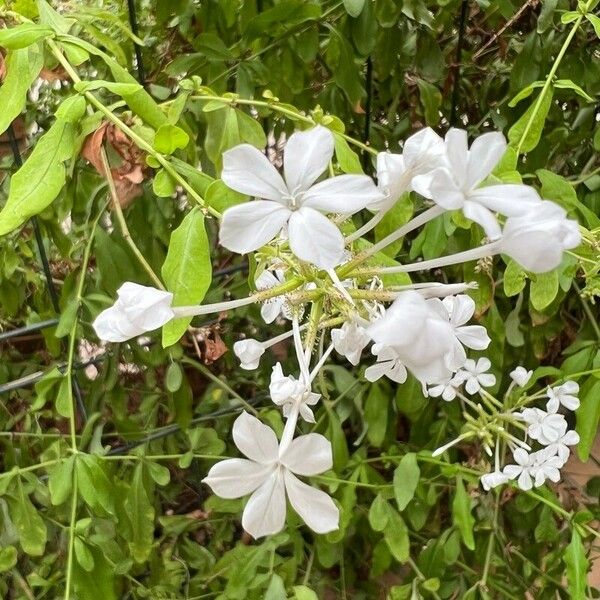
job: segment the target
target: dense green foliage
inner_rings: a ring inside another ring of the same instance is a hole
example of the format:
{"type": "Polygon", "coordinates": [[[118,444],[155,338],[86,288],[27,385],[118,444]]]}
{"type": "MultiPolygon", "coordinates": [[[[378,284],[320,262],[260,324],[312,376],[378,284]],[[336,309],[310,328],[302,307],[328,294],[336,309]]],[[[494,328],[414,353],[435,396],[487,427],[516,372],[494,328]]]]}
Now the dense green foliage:
{"type": "MultiPolygon", "coordinates": [[[[519,364],[533,370],[540,385],[570,376],[580,382],[582,403],[577,413],[580,459],[588,460],[600,417],[600,332],[594,300],[600,293],[600,73],[597,2],[450,0],[280,0],[141,0],[138,4],[139,36],[131,34],[125,3],[110,0],[56,1],[5,0],[0,33],[0,168],[0,323],[3,333],[25,325],[33,327],[1,342],[0,385],[0,593],[3,598],[75,598],[82,600],[129,598],[391,598],[600,598],[586,583],[600,483],[593,478],[584,489],[549,485],[531,492],[484,493],[476,484],[487,460],[475,442],[451,450],[452,463],[430,457],[432,450],[461,431],[461,405],[425,398],[413,379],[398,388],[387,381],[367,384],[359,368],[330,364],[319,382],[325,399],[318,409],[316,429],[333,441],[334,470],[320,478],[343,510],[340,531],[318,537],[295,521],[281,534],[254,543],[238,523],[242,502],[218,499],[200,481],[218,456],[232,456],[231,421],[247,401],[280,433],[283,420],[266,395],[272,360],[250,375],[240,370],[228,349],[243,331],[264,339],[279,331],[263,324],[255,306],[211,320],[175,321],[144,344],[99,346],[90,324],[124,281],[167,286],[181,304],[212,302],[248,294],[247,263],[216,245],[216,215],[244,199],[220,182],[221,152],[244,141],[263,149],[308,120],[324,124],[336,133],[336,170],[373,173],[372,157],[361,146],[397,150],[397,141],[428,124],[441,132],[457,124],[476,134],[493,128],[504,132],[512,144],[495,175],[505,181],[525,181],[565,208],[585,228],[584,242],[556,271],[533,278],[508,259],[475,263],[434,273],[440,281],[476,281],[477,316],[490,332],[498,393],[506,390],[509,371],[519,364]],[[40,265],[34,227],[40,227],[57,296],[56,306],[40,265]],[[27,161],[17,174],[12,148],[16,144],[27,161]],[[142,63],[135,60],[134,41],[141,44],[142,63]],[[52,327],[35,328],[36,323],[57,318],[52,327]]],[[[483,234],[466,219],[450,214],[433,221],[393,251],[399,256],[431,258],[479,245],[483,234]]],[[[406,198],[376,228],[379,239],[413,214],[415,198],[406,198]]]]}

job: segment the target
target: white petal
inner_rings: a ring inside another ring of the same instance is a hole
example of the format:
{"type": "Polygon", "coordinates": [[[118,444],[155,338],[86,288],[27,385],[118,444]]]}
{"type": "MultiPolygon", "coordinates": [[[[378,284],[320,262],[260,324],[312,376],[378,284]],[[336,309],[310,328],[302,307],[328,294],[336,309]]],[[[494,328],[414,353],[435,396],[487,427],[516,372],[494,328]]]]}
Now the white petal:
{"type": "Polygon", "coordinates": [[[291,214],[288,226],[288,232],[290,247],[293,253],[301,259],[311,263],[322,269],[330,269],[338,265],[344,259],[344,243],[342,234],[336,226],[323,215],[312,208],[303,207],[291,214]]]}
{"type": "Polygon", "coordinates": [[[310,434],[302,435],[294,439],[280,458],[281,463],[294,473],[307,476],[316,475],[324,472],[332,467],[332,447],[330,441],[321,434],[311,433],[310,434]]]}
{"type": "Polygon", "coordinates": [[[570,430],[563,436],[561,440],[562,444],[564,444],[569,446],[577,444],[580,440],[580,436],[579,435],[576,431],[572,430],[570,430]]]}
{"type": "Polygon", "coordinates": [[[466,130],[454,128],[450,128],[446,134],[445,141],[447,157],[453,174],[461,186],[465,184],[467,180],[467,171],[469,155],[468,148],[468,139],[466,130]]]}
{"type": "Polygon", "coordinates": [[[284,173],[287,186],[290,192],[307,190],[322,173],[326,170],[333,155],[334,147],[334,137],[330,130],[322,126],[317,126],[306,131],[298,131],[291,135],[286,144],[284,151],[284,173]]]}
{"type": "Polygon", "coordinates": [[[265,483],[254,492],[248,501],[243,512],[242,523],[243,528],[255,538],[277,533],[283,529],[285,523],[286,507],[284,482],[281,469],[276,469],[265,483]]]}
{"type": "Polygon", "coordinates": [[[502,234],[500,226],[495,216],[490,210],[479,204],[469,200],[464,203],[463,210],[464,216],[480,225],[484,230],[488,238],[493,241],[501,237],[502,234]]]}
{"type": "Polygon", "coordinates": [[[273,322],[279,315],[281,311],[283,300],[278,298],[271,301],[265,302],[261,308],[261,315],[265,323],[269,324],[273,322]]]}
{"type": "Polygon", "coordinates": [[[580,407],[580,402],[578,398],[574,396],[568,395],[563,395],[561,399],[561,404],[566,408],[570,410],[575,410],[580,407]]]}
{"type": "Polygon", "coordinates": [[[256,148],[248,144],[241,144],[223,153],[223,167],[221,178],[229,188],[244,194],[275,201],[280,201],[288,192],[284,181],[275,168],[263,153],[256,148]]]}
{"type": "Polygon", "coordinates": [[[522,448],[516,448],[513,453],[513,457],[518,465],[522,466],[521,467],[529,465],[530,460],[530,456],[527,451],[522,448]]]}
{"type": "Polygon", "coordinates": [[[210,469],[208,474],[202,481],[211,487],[212,491],[220,497],[229,499],[242,497],[254,491],[266,481],[273,469],[272,466],[259,464],[254,461],[238,458],[221,461],[217,463],[210,469]]]}
{"type": "Polygon", "coordinates": [[[523,470],[517,481],[518,485],[522,490],[527,491],[532,489],[533,485],[531,477],[528,470],[523,470]]]}
{"type": "Polygon", "coordinates": [[[496,382],[496,378],[494,374],[485,373],[478,376],[478,380],[481,386],[486,387],[490,387],[494,386],[496,382]]]}
{"type": "Polygon", "coordinates": [[[285,485],[290,503],[296,512],[313,531],[322,534],[339,529],[339,510],[329,495],[322,491],[305,484],[288,471],[285,471],[285,485]]]}
{"type": "Polygon", "coordinates": [[[250,459],[262,464],[271,464],[278,460],[278,452],[279,446],[277,438],[273,430],[258,419],[245,411],[243,411],[234,423],[232,433],[235,444],[242,453],[250,459]]]}
{"type": "Polygon", "coordinates": [[[467,171],[467,187],[472,188],[482,181],[489,175],[505,153],[507,145],[506,141],[502,133],[496,132],[491,132],[482,135],[475,139],[470,147],[467,171]]]}
{"type": "Polygon", "coordinates": [[[226,248],[234,252],[245,254],[258,249],[272,240],[281,230],[287,221],[291,213],[289,209],[276,202],[265,200],[258,200],[236,205],[227,209],[223,214],[219,235],[219,242],[226,248]]]}
{"type": "Polygon", "coordinates": [[[418,192],[423,187],[427,187],[429,195],[423,194],[427,197],[431,198],[437,205],[448,210],[453,210],[461,208],[466,200],[464,194],[460,189],[451,173],[446,168],[438,168],[427,175],[428,179],[426,184],[418,178],[414,178],[413,185],[418,192]]]}
{"type": "Polygon", "coordinates": [[[461,326],[468,322],[472,317],[475,311],[476,306],[474,300],[469,296],[465,294],[461,294],[456,296],[444,298],[443,303],[451,315],[451,321],[454,326],[461,326]]]}
{"type": "Polygon", "coordinates": [[[137,336],[141,333],[138,328],[134,326],[118,307],[111,306],[100,313],[93,322],[93,327],[99,339],[109,342],[123,342],[137,336]]]}
{"type": "Polygon", "coordinates": [[[365,175],[358,175],[346,174],[327,179],[316,184],[302,195],[301,206],[312,208],[322,212],[333,213],[352,214],[375,202],[382,200],[386,197],[376,186],[372,179],[365,175]]]}
{"type": "Polygon", "coordinates": [[[541,201],[537,192],[533,187],[517,184],[503,184],[483,187],[470,192],[469,199],[482,205],[494,212],[498,212],[506,216],[519,216],[536,207],[541,201]]]}
{"type": "Polygon", "coordinates": [[[456,329],[456,335],[460,342],[469,348],[476,350],[483,350],[487,348],[491,342],[490,338],[485,327],[476,325],[472,325],[470,326],[463,326],[456,329]]]}
{"type": "Polygon", "coordinates": [[[522,471],[522,467],[521,467],[517,465],[506,465],[503,470],[504,474],[511,479],[514,479],[519,476],[522,471]]]}
{"type": "Polygon", "coordinates": [[[403,146],[403,155],[407,168],[419,170],[434,166],[445,153],[444,141],[432,128],[426,127],[406,139],[403,146]]]}
{"type": "Polygon", "coordinates": [[[465,386],[465,390],[471,395],[472,395],[478,392],[481,388],[481,387],[478,381],[475,377],[469,377],[466,382],[465,386]]]}
{"type": "Polygon", "coordinates": [[[384,376],[390,371],[391,365],[389,361],[383,362],[377,362],[373,365],[367,367],[364,374],[366,379],[371,382],[374,382],[384,376]]]}

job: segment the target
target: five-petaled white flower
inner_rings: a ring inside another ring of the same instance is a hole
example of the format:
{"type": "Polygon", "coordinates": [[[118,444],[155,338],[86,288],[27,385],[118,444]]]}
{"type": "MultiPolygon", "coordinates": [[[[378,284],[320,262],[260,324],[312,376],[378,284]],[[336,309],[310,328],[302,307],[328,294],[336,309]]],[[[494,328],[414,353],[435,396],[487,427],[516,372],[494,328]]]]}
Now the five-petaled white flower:
{"type": "Polygon", "coordinates": [[[533,374],[533,370],[526,370],[523,366],[519,366],[509,373],[510,377],[515,384],[520,387],[524,387],[528,383],[531,378],[533,374]]]}
{"type": "Polygon", "coordinates": [[[512,454],[516,464],[509,464],[504,467],[503,472],[511,479],[518,478],[517,483],[520,488],[525,491],[531,490],[534,484],[538,487],[542,485],[547,478],[555,482],[560,480],[560,474],[559,470],[560,466],[558,457],[552,455],[545,449],[533,453],[529,453],[521,448],[516,448],[512,454]]]}
{"type": "Polygon", "coordinates": [[[491,341],[485,328],[480,325],[466,325],[472,317],[476,308],[474,300],[468,295],[461,294],[454,296],[448,296],[441,300],[435,297],[426,301],[430,306],[439,312],[442,317],[450,322],[456,339],[454,345],[452,363],[456,368],[464,364],[466,356],[463,346],[475,350],[483,350],[487,348],[491,341]]]}
{"type": "Polygon", "coordinates": [[[547,389],[547,396],[549,400],[547,404],[547,409],[549,412],[556,413],[560,405],[561,405],[570,410],[575,410],[580,407],[580,402],[577,396],[579,392],[579,385],[573,381],[567,381],[563,384],[556,387],[547,389]]]}
{"type": "Polygon", "coordinates": [[[376,357],[376,363],[368,367],[365,371],[365,377],[368,381],[373,382],[384,376],[397,383],[405,383],[407,376],[407,371],[396,350],[392,347],[381,344],[373,344],[371,351],[376,357]]]}
{"type": "Polygon", "coordinates": [[[402,154],[395,154],[387,152],[380,152],[377,156],[377,178],[379,187],[386,196],[382,199],[371,203],[366,207],[372,211],[387,210],[392,207],[402,194],[413,189],[413,181],[417,182],[416,191],[428,197],[427,185],[428,181],[427,174],[445,163],[445,147],[443,139],[430,128],[426,127],[411,136],[404,142],[402,154]]]}
{"type": "MultiPolygon", "coordinates": [[[[558,205],[550,201],[544,201],[531,207],[523,214],[516,216],[509,216],[504,226],[500,242],[501,252],[509,256],[521,265],[524,269],[536,273],[544,273],[554,269],[560,265],[564,251],[577,247],[581,242],[581,236],[577,222],[566,218],[566,212],[558,205]]],[[[519,202],[515,199],[515,205],[519,202]]]]}
{"type": "Polygon", "coordinates": [[[462,370],[457,373],[456,378],[465,382],[465,391],[472,395],[480,391],[484,387],[490,387],[495,385],[496,381],[495,375],[486,372],[491,368],[491,361],[485,357],[481,357],[476,362],[472,359],[468,359],[465,363],[462,370]]]}
{"type": "Polygon", "coordinates": [[[173,294],[168,292],[126,281],[117,291],[117,300],[113,305],[100,313],[93,323],[93,327],[96,333],[101,340],[112,342],[122,342],[141,335],[164,325],[175,317],[175,313],[172,307],[173,294]]]}
{"type": "Polygon", "coordinates": [[[528,433],[531,438],[540,442],[541,444],[546,445],[555,443],[564,435],[567,430],[568,425],[563,415],[550,411],[546,412],[538,408],[525,408],[520,415],[523,420],[529,425],[528,429],[528,433]]]}
{"type": "Polygon", "coordinates": [[[349,362],[353,365],[358,365],[363,349],[370,343],[371,339],[365,328],[359,325],[353,320],[345,321],[341,328],[331,329],[331,338],[336,352],[346,357],[349,362]]]}
{"type": "Polygon", "coordinates": [[[310,407],[318,402],[321,395],[311,391],[310,384],[305,384],[302,379],[296,380],[292,375],[284,376],[281,365],[278,361],[274,366],[272,371],[269,389],[272,401],[277,405],[282,407],[282,414],[287,418],[290,414],[294,406],[298,406],[300,415],[306,422],[315,423],[314,415],[310,407]]]}
{"type": "Polygon", "coordinates": [[[479,187],[483,180],[487,178],[502,157],[507,146],[504,136],[498,132],[486,133],[475,139],[469,148],[466,130],[451,128],[445,136],[447,166],[436,169],[432,174],[428,175],[426,185],[429,189],[429,197],[438,205],[447,210],[461,209],[466,217],[481,225],[490,239],[498,239],[501,235],[501,230],[494,213],[498,212],[507,216],[522,215],[528,207],[541,203],[536,191],[528,186],[516,184],[504,184],[479,187]]]}
{"type": "Polygon", "coordinates": [[[546,447],[549,452],[557,455],[564,465],[568,459],[570,454],[570,450],[569,446],[572,446],[578,444],[580,440],[579,434],[573,430],[569,430],[561,436],[558,440],[547,445],[546,447]]]}
{"type": "Polygon", "coordinates": [[[273,430],[244,411],[236,420],[233,427],[233,438],[237,447],[247,458],[237,458],[221,461],[213,466],[203,481],[209,485],[215,494],[223,498],[238,498],[252,493],[243,511],[242,524],[245,530],[256,538],[277,533],[284,528],[286,513],[286,494],[292,507],[311,529],[318,533],[326,533],[338,529],[339,511],[329,495],[300,481],[295,475],[312,476],[328,470],[332,465],[332,454],[331,443],[322,435],[315,433],[299,436],[286,445],[280,445],[273,430]]]}
{"type": "Polygon", "coordinates": [[[309,130],[292,134],[287,142],[284,153],[284,179],[261,151],[248,144],[239,145],[224,153],[222,179],[229,188],[259,199],[231,207],[224,212],[219,234],[221,245],[234,252],[246,253],[256,250],[269,242],[286,228],[291,251],[299,258],[324,269],[332,269],[344,259],[344,243],[342,234],[335,224],[326,217],[324,213],[353,214],[383,196],[372,180],[366,175],[341,175],[315,183],[318,177],[326,170],[333,155],[334,141],[332,132],[320,125],[309,130]]]}
{"type": "Polygon", "coordinates": [[[445,401],[451,401],[455,399],[459,388],[463,381],[461,377],[454,376],[454,377],[447,379],[443,382],[437,383],[427,389],[428,395],[432,397],[441,397],[445,401]]]}

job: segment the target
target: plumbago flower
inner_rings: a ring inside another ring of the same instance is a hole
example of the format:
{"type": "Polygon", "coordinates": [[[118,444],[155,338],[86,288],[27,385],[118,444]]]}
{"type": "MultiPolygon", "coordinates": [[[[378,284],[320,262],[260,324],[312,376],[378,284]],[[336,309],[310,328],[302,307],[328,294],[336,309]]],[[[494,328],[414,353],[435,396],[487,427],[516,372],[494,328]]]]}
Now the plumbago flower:
{"type": "Polygon", "coordinates": [[[495,464],[480,479],[485,490],[516,480],[523,489],[556,480],[578,437],[560,411],[579,407],[577,383],[571,382],[548,388],[546,409],[536,405],[544,392],[526,393],[532,373],[520,366],[509,374],[511,381],[501,401],[490,393],[496,383],[488,357],[468,358],[469,351],[484,352],[491,342],[484,327],[474,322],[475,303],[467,294],[474,284],[422,282],[399,286],[383,285],[389,275],[436,269],[501,254],[509,255],[528,271],[541,274],[560,265],[564,252],[580,243],[579,227],[558,205],[541,199],[535,190],[524,185],[486,184],[486,180],[501,158],[507,144],[500,133],[483,134],[468,147],[466,131],[451,129],[444,139],[428,128],[406,139],[402,154],[380,153],[377,157],[377,185],[366,175],[336,175],[333,134],[321,125],[289,136],[284,152],[282,176],[261,151],[244,143],[224,153],[222,179],[230,188],[255,198],[224,211],[218,235],[223,246],[237,253],[253,253],[251,266],[257,268],[256,291],[245,298],[197,306],[173,306],[173,294],[128,282],[119,290],[116,303],[99,315],[93,325],[101,340],[123,342],[162,326],[173,319],[226,311],[253,304],[259,305],[265,323],[291,323],[285,332],[269,339],[239,339],[232,347],[242,369],[252,370],[269,357],[267,349],[287,339],[293,343],[297,371],[277,363],[273,368],[268,391],[275,406],[281,409],[285,425],[279,442],[273,430],[245,412],[234,423],[233,438],[243,457],[216,463],[204,480],[216,494],[226,498],[249,496],[242,519],[243,527],[255,537],[276,533],[285,526],[286,500],[314,532],[324,533],[338,528],[339,512],[331,496],[297,479],[317,475],[331,468],[331,444],[320,434],[295,435],[304,422],[314,423],[321,395],[313,383],[334,350],[340,358],[357,367],[369,350],[372,357],[363,374],[369,382],[385,377],[401,385],[411,373],[420,383],[426,396],[456,403],[466,416],[459,436],[433,452],[438,456],[465,439],[476,439],[495,464]],[[390,245],[449,210],[458,210],[483,227],[490,242],[456,254],[408,264],[393,264],[382,254],[390,245]],[[365,237],[405,193],[419,193],[430,205],[411,220],[372,245],[365,237]],[[353,213],[366,208],[375,213],[367,223],[344,238],[340,229],[353,213]],[[515,461],[501,465],[508,451],[515,461]],[[321,178],[328,169],[333,176],[321,178]]]}
{"type": "Polygon", "coordinates": [[[213,466],[203,481],[221,498],[238,498],[251,494],[243,513],[242,526],[255,538],[277,533],[284,528],[286,511],[286,497],[294,509],[310,528],[319,533],[326,533],[338,529],[339,510],[327,494],[300,481],[296,476],[313,476],[324,472],[332,467],[332,456],[331,443],[322,435],[315,433],[300,436],[288,441],[285,431],[279,444],[274,431],[246,412],[242,413],[235,421],[232,432],[235,445],[248,458],[224,460],[213,466]]]}
{"type": "Polygon", "coordinates": [[[236,205],[225,211],[220,230],[220,241],[223,246],[232,251],[244,254],[258,249],[273,240],[285,227],[291,250],[295,256],[324,269],[330,269],[340,263],[344,256],[343,234],[323,213],[353,214],[382,197],[370,177],[362,175],[341,175],[316,183],[317,178],[326,170],[333,156],[334,146],[333,133],[320,125],[312,129],[292,134],[287,142],[284,154],[284,180],[264,154],[254,147],[247,144],[240,145],[224,153],[222,179],[231,189],[260,199],[252,202],[236,205]]]}

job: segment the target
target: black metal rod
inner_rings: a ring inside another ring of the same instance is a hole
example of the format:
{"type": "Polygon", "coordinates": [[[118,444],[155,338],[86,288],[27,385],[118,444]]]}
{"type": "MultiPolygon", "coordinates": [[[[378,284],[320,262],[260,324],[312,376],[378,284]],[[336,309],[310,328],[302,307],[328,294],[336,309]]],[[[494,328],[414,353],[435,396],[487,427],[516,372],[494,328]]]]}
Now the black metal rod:
{"type": "Polygon", "coordinates": [[[56,326],[60,320],[56,318],[53,318],[17,328],[12,330],[0,333],[0,342],[31,333],[44,329],[56,326]]]}
{"type": "MultiPolygon", "coordinates": [[[[138,80],[142,86],[146,87],[145,72],[142,55],[141,48],[138,44],[134,42],[134,50],[136,58],[136,64],[138,76],[138,80]]],[[[139,37],[135,0],[127,0],[130,26],[134,35],[139,37]]]]}
{"type": "MultiPolygon", "coordinates": [[[[370,139],[372,114],[373,79],[373,64],[372,57],[368,55],[366,62],[366,67],[365,86],[366,90],[365,113],[365,117],[363,137],[363,142],[369,146],[370,139]]],[[[366,172],[370,158],[367,153],[363,153],[363,168],[366,172]]]]}
{"type": "Polygon", "coordinates": [[[455,58],[454,77],[451,103],[451,109],[449,121],[451,127],[456,125],[459,96],[459,92],[461,73],[461,68],[462,54],[468,9],[468,0],[463,0],[461,6],[460,18],[457,45],[455,58]]]}

